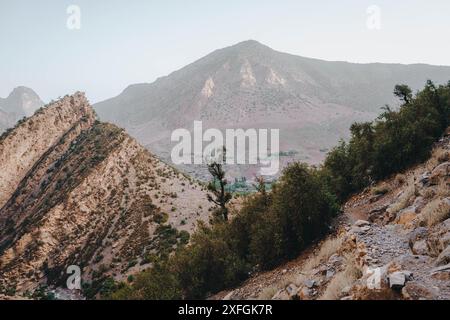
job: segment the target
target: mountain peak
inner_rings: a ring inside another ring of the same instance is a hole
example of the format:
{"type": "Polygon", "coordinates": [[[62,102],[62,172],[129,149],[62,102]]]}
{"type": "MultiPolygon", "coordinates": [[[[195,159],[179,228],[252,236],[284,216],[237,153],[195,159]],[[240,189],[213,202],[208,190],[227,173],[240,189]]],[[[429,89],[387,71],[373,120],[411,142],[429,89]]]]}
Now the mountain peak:
{"type": "Polygon", "coordinates": [[[35,91],[30,88],[23,86],[18,86],[10,93],[6,99],[2,99],[2,104],[1,102],[0,108],[4,111],[11,114],[14,122],[20,119],[24,116],[30,116],[39,108],[45,104],[42,101],[35,91]]]}
{"type": "Polygon", "coordinates": [[[20,93],[25,92],[30,93],[34,93],[36,92],[32,89],[28,87],[24,86],[18,86],[13,89],[12,93],[20,93]]]}
{"type": "Polygon", "coordinates": [[[248,40],[246,40],[238,43],[234,46],[266,46],[256,40],[250,39],[248,40]]]}
{"type": "Polygon", "coordinates": [[[252,53],[262,50],[265,51],[269,50],[272,51],[273,49],[255,40],[247,40],[238,43],[228,48],[233,49],[235,49],[241,51],[246,51],[252,53]]]}
{"type": "Polygon", "coordinates": [[[40,99],[36,92],[32,89],[28,87],[23,86],[19,86],[15,88],[14,88],[12,92],[9,95],[7,99],[15,97],[20,97],[26,95],[31,98],[35,98],[40,99]]]}

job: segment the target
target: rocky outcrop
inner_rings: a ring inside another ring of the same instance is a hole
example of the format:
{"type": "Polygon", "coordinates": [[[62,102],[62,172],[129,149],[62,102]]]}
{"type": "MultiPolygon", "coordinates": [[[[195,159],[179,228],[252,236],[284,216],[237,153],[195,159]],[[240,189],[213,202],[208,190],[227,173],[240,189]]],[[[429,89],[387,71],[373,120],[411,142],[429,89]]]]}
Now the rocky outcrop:
{"type": "Polygon", "coordinates": [[[53,147],[62,137],[68,130],[77,125],[82,126],[87,126],[92,125],[95,120],[95,115],[83,93],[76,93],[75,95],[61,99],[61,100],[38,111],[34,116],[21,123],[12,131],[1,138],[0,145],[0,181],[2,181],[0,188],[0,207],[2,207],[16,189],[19,183],[32,168],[35,163],[41,158],[48,149],[53,147]]]}
{"type": "Polygon", "coordinates": [[[7,172],[2,173],[8,188],[2,189],[3,206],[0,211],[0,292],[30,293],[40,286],[65,287],[68,266],[80,266],[83,283],[99,282],[109,278],[121,280],[150,266],[154,257],[168,253],[189,241],[189,233],[193,231],[198,220],[207,221],[210,206],[202,186],[162,162],[147,151],[121,129],[116,126],[95,121],[94,113],[83,94],[79,93],[48,106],[20,125],[0,143],[0,157],[7,172]],[[28,155],[20,157],[22,148],[28,148],[28,155]]]}

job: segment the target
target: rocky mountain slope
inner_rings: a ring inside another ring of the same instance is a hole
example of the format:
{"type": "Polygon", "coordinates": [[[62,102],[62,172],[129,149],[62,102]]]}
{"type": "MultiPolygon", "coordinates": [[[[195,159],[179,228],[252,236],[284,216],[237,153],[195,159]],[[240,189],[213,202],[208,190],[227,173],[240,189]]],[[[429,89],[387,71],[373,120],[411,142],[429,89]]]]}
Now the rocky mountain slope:
{"type": "Polygon", "coordinates": [[[113,125],[96,121],[94,113],[83,93],[76,93],[41,109],[0,139],[0,268],[0,293],[10,293],[22,294],[27,291],[31,292],[40,286],[65,286],[67,266],[78,265],[82,270],[82,279],[85,284],[110,278],[121,280],[132,274],[149,266],[153,256],[170,253],[176,246],[186,244],[198,220],[207,220],[210,206],[202,186],[162,162],[142,147],[122,130],[113,125]]]}
{"type": "Polygon", "coordinates": [[[32,89],[25,87],[16,87],[10,94],[7,98],[0,98],[0,133],[9,128],[13,127],[15,123],[24,117],[28,117],[32,115],[35,111],[44,105],[44,104],[36,93],[32,89]]]}
{"type": "Polygon", "coordinates": [[[335,224],[334,234],[306,251],[297,259],[268,272],[255,275],[239,288],[216,295],[213,299],[293,299],[308,300],[325,299],[358,300],[369,299],[446,300],[450,298],[450,127],[447,135],[436,144],[432,157],[428,161],[377,185],[350,199],[344,207],[344,213],[335,224]]]}
{"type": "MultiPolygon", "coordinates": [[[[101,119],[115,123],[124,128],[141,143],[164,159],[169,159],[171,150],[170,135],[175,128],[192,129],[194,120],[202,120],[205,128],[280,128],[280,148],[282,152],[282,164],[294,159],[316,164],[323,160],[328,149],[336,144],[340,138],[346,138],[351,124],[355,121],[371,120],[378,116],[380,109],[387,102],[395,105],[394,99],[386,102],[386,97],[392,97],[392,89],[398,83],[406,83],[416,90],[422,87],[427,79],[432,79],[437,83],[445,83],[450,77],[450,67],[423,65],[377,64],[358,64],[323,61],[278,52],[255,41],[247,41],[214,52],[199,60],[177,71],[150,84],[138,84],[129,86],[119,96],[94,105],[101,119]]],[[[231,174],[235,176],[245,173],[252,177],[256,169],[244,167],[231,174]]],[[[201,168],[186,166],[185,171],[199,173],[201,168]]]]}

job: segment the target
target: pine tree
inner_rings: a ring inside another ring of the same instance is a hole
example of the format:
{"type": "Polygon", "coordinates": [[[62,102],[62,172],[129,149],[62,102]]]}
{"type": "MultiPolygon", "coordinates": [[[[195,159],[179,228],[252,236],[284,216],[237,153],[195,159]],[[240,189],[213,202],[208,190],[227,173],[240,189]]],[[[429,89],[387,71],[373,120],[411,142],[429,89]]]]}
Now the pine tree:
{"type": "Polygon", "coordinates": [[[207,200],[219,206],[215,213],[217,218],[221,218],[225,221],[228,221],[228,209],[226,205],[232,199],[231,193],[227,192],[225,188],[228,182],[225,177],[225,172],[223,169],[223,163],[225,159],[227,149],[223,148],[222,161],[215,160],[208,164],[208,172],[212,175],[213,179],[208,186],[208,190],[213,194],[207,194],[207,200]]]}

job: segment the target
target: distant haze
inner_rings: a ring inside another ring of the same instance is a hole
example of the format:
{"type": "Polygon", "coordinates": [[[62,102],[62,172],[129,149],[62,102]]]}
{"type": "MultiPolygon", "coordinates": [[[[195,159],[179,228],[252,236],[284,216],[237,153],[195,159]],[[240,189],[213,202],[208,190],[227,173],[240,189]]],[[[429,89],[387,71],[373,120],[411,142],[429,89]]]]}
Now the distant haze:
{"type": "Polygon", "coordinates": [[[354,62],[424,63],[438,65],[450,65],[450,42],[445,38],[450,32],[450,0],[416,0],[390,1],[384,0],[304,1],[298,0],[264,1],[259,0],[239,1],[211,1],[207,0],[187,1],[162,1],[58,0],[27,1],[23,0],[1,0],[0,5],[0,37],[3,43],[0,53],[0,97],[7,97],[14,87],[26,86],[34,89],[45,102],[78,90],[85,91],[93,103],[118,95],[131,83],[152,82],[157,78],[168,74],[192,62],[214,50],[248,39],[255,39],[277,50],[307,57],[354,62]],[[69,30],[66,26],[68,5],[77,4],[81,10],[81,30],[69,30]],[[375,4],[380,11],[380,30],[367,28],[367,8],[375,4]]]}
{"type": "MultiPolygon", "coordinates": [[[[172,130],[179,128],[191,129],[194,120],[202,120],[204,128],[257,128],[261,129],[270,128],[280,129],[280,150],[284,155],[281,160],[282,164],[295,159],[314,164],[321,162],[327,150],[336,145],[340,138],[348,138],[350,124],[355,121],[372,120],[379,115],[384,104],[399,105],[393,94],[394,85],[401,83],[409,84],[414,91],[423,87],[428,78],[440,84],[450,81],[450,67],[421,65],[381,64],[355,64],[343,62],[331,62],[292,55],[276,51],[256,41],[245,41],[230,47],[218,50],[183,68],[150,84],[132,84],[117,97],[95,104],[94,107],[103,121],[110,121],[124,128],[141,143],[164,160],[169,161],[171,148],[170,139],[172,130]]],[[[231,175],[253,177],[256,173],[257,166],[244,167],[234,166],[231,175]]],[[[190,166],[181,169],[200,178],[208,177],[204,166],[190,166]]]]}

